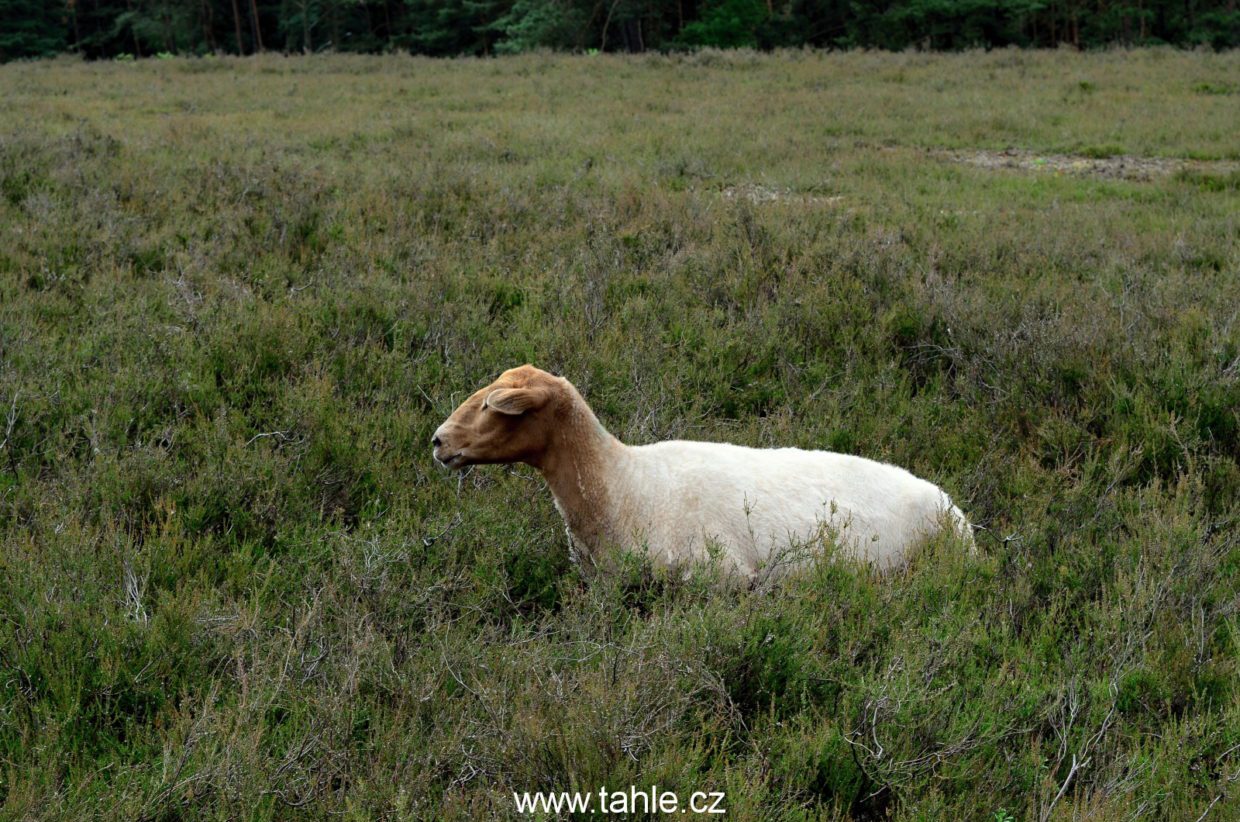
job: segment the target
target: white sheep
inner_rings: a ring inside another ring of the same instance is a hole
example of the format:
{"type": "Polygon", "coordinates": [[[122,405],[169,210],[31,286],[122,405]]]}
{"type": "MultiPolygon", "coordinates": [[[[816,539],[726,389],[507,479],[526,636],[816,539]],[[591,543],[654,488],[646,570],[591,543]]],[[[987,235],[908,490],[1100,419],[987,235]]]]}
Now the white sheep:
{"type": "MultiPolygon", "coordinates": [[[[434,459],[455,470],[473,464],[527,462],[542,473],[565,520],[572,543],[581,558],[591,561],[613,548],[645,551],[656,564],[677,568],[715,553],[729,570],[751,580],[781,564],[788,548],[820,547],[825,534],[836,545],[885,570],[904,562],[909,549],[946,524],[972,549],[969,522],[944,491],[898,467],[850,455],[790,448],[757,449],[722,443],[671,441],[629,447],[608,433],[571,382],[528,365],[509,370],[465,401],[436,431],[432,440],[434,459]]],[[[805,561],[804,554],[787,565],[805,561]]]]}

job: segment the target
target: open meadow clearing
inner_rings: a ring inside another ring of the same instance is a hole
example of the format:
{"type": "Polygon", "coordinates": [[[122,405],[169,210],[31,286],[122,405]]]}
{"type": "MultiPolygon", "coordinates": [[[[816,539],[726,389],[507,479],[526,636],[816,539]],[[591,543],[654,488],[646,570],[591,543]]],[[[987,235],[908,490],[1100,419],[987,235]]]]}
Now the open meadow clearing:
{"type": "Polygon", "coordinates": [[[537,56],[461,60],[328,56],[10,63],[0,70],[0,815],[14,819],[515,819],[514,792],[619,789],[722,792],[729,820],[1240,819],[1240,54],[1202,51],[921,53],[700,53],[690,56],[537,56]],[[430,434],[467,394],[524,361],[557,371],[576,383],[610,431],[627,443],[684,438],[844,451],[898,464],[944,487],[978,527],[976,558],[945,536],[894,575],[830,561],[761,592],[726,590],[705,567],[686,580],[653,571],[634,556],[593,577],[570,562],[563,525],[539,476],[526,466],[448,473],[431,462],[430,434]]]}

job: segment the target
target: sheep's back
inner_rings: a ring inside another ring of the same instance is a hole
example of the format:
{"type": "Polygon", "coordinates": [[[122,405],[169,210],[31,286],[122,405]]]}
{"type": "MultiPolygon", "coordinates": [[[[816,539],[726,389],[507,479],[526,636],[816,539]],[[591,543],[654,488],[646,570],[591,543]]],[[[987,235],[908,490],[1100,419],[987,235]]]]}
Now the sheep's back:
{"type": "Polygon", "coordinates": [[[907,547],[937,526],[945,510],[958,513],[942,489],[898,467],[850,455],[797,449],[756,449],[720,443],[669,441],[628,449],[628,463],[622,477],[619,514],[623,529],[642,542],[655,556],[671,564],[704,557],[709,542],[720,545],[740,571],[752,573],[776,553],[821,537],[825,526],[838,544],[855,549],[864,557],[885,566],[901,561],[907,547]]]}

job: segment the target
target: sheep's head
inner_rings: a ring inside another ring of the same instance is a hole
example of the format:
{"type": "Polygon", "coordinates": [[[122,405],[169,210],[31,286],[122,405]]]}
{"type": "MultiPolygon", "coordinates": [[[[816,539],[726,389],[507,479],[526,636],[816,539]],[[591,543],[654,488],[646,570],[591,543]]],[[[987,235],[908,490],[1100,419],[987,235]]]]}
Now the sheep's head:
{"type": "Polygon", "coordinates": [[[455,469],[474,464],[528,462],[537,466],[548,446],[553,430],[556,410],[567,394],[567,382],[529,364],[504,372],[496,381],[473,394],[437,429],[432,438],[433,456],[444,465],[455,469]]]}

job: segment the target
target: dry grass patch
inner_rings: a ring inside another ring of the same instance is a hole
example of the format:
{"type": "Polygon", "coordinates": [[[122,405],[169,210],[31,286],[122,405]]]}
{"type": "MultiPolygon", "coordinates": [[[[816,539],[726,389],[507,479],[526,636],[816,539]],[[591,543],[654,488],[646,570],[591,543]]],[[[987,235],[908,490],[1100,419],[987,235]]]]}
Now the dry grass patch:
{"type": "Polygon", "coordinates": [[[988,169],[1033,171],[1067,175],[1143,181],[1178,174],[1192,174],[1222,176],[1240,174],[1240,162],[1223,160],[1209,161],[1163,157],[1141,157],[1128,155],[1108,156],[1096,156],[1045,154],[1017,149],[1009,149],[1000,151],[973,149],[969,150],[943,150],[930,152],[933,157],[988,169]]]}

